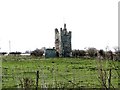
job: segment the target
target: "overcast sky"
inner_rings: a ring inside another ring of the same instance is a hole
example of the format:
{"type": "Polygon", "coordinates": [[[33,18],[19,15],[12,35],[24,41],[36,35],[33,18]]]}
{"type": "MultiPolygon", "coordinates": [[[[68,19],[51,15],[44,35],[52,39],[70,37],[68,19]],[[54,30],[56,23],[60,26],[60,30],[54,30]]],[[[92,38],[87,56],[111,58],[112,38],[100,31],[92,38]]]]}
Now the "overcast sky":
{"type": "Polygon", "coordinates": [[[0,51],[9,51],[9,39],[11,43],[11,51],[21,51],[23,52],[27,50],[33,50],[37,48],[48,47],[46,48],[51,48],[55,46],[54,44],[54,40],[55,36],[54,29],[56,28],[60,29],[64,25],[62,24],[66,23],[68,31],[72,31],[72,49],[83,49],[86,47],[94,47],[98,49],[105,49],[106,46],[109,46],[110,49],[118,45],[118,1],[120,0],[0,0],[0,45],[1,49],[0,51]]]}

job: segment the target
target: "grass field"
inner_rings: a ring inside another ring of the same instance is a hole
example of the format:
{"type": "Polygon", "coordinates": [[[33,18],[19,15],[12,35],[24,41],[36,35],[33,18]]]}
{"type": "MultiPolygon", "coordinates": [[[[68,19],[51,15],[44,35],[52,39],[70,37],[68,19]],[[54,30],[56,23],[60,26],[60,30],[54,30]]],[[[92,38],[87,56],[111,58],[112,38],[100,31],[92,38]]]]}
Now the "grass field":
{"type": "MultiPolygon", "coordinates": [[[[92,88],[101,88],[101,84],[99,80],[98,65],[99,67],[100,62],[97,60],[74,58],[47,58],[49,59],[41,58],[28,57],[14,56],[5,56],[7,57],[2,57],[2,75],[3,73],[2,82],[2,87],[5,88],[11,88],[21,87],[23,83],[25,83],[24,79],[29,80],[29,85],[30,83],[31,87],[35,87],[36,85],[36,72],[39,71],[39,76],[38,87],[41,88],[77,88],[81,87],[92,88]]],[[[105,60],[100,63],[103,65],[104,69],[108,72],[111,67],[112,71],[112,76],[111,81],[112,85],[116,88],[118,88],[118,75],[116,71],[117,69],[118,71],[118,63],[119,62],[115,61],[114,62],[115,66],[111,63],[113,63],[113,61],[105,61],[105,60]]]]}

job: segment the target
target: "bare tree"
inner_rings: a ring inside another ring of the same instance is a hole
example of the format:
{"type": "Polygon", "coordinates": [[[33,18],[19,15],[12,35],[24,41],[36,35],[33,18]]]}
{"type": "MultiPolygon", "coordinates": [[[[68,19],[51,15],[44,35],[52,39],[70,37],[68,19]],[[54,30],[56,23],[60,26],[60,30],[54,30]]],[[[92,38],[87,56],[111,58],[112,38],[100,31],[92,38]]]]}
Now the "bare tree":
{"type": "Polygon", "coordinates": [[[97,49],[92,47],[88,48],[87,52],[90,57],[95,57],[97,53],[97,49]]]}

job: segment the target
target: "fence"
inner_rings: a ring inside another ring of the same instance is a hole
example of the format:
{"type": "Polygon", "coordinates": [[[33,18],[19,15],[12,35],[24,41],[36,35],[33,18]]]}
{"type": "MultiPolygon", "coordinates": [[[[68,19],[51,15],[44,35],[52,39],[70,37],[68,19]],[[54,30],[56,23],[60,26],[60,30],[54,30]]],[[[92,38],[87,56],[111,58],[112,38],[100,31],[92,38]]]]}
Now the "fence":
{"type": "Polygon", "coordinates": [[[0,90],[2,89],[2,60],[0,55],[0,90]]]}
{"type": "Polygon", "coordinates": [[[83,75],[85,76],[81,75],[83,76],[79,75],[81,76],[76,75],[76,73],[75,72],[66,74],[64,73],[58,73],[54,71],[48,73],[47,71],[47,73],[40,71],[26,71],[28,72],[24,71],[19,72],[21,71],[18,72],[20,73],[16,73],[13,71],[15,70],[11,71],[15,73],[10,74],[12,75],[9,74],[3,75],[4,80],[3,83],[3,87],[5,87],[7,83],[8,85],[9,83],[8,87],[22,87],[22,84],[28,83],[34,85],[35,88],[36,86],[40,88],[58,88],[56,87],[63,88],[71,88],[84,87],[88,87],[95,88],[96,85],[94,84],[98,81],[94,82],[92,79],[88,79],[89,77],[94,78],[98,77],[97,76],[92,74],[93,75],[83,75]],[[28,82],[24,80],[28,79],[28,82]],[[92,80],[91,81],[91,82],[89,81],[89,84],[88,81],[88,80],[92,80]],[[32,82],[33,79],[33,84],[32,82]],[[11,82],[11,86],[10,84],[11,82]]]}
{"type": "MultiPolygon", "coordinates": [[[[77,58],[73,58],[63,59],[65,58],[59,59],[60,58],[54,59],[41,59],[27,58],[23,59],[23,57],[17,58],[18,57],[13,58],[13,59],[9,57],[9,58],[4,60],[4,57],[3,60],[3,64],[2,71],[3,75],[2,80],[2,87],[5,88],[28,88],[101,88],[103,83],[102,82],[101,80],[104,79],[106,85],[110,84],[107,80],[111,81],[112,83],[111,88],[112,86],[113,85],[116,89],[118,86],[118,80],[119,76],[116,70],[118,71],[118,68],[111,66],[109,66],[108,62],[104,62],[102,65],[106,68],[105,69],[99,68],[97,64],[101,64],[97,61],[95,60],[81,59],[77,58]],[[112,71],[111,72],[111,78],[109,78],[109,73],[110,67],[112,71]],[[103,77],[101,76],[104,75],[103,77]],[[104,74],[101,74],[102,73],[104,74]],[[104,77],[105,76],[107,77],[104,77]]],[[[117,66],[117,62],[115,60],[115,62],[117,66]]],[[[111,63],[110,60],[109,62],[111,63]]]]}

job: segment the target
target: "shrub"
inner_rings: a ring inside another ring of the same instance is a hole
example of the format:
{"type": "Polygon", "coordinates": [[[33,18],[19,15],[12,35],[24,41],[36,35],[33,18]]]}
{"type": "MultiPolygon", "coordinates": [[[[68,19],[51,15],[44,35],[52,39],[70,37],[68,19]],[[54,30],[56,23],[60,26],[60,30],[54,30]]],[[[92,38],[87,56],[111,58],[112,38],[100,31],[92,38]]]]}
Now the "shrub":
{"type": "Polygon", "coordinates": [[[0,52],[0,55],[4,55],[8,53],[6,52],[0,52]]]}
{"type": "Polygon", "coordinates": [[[42,49],[37,49],[33,51],[32,50],[31,55],[36,56],[43,56],[44,52],[42,49]]]}
{"type": "Polygon", "coordinates": [[[83,50],[79,50],[79,56],[81,57],[82,55],[82,57],[86,55],[86,52],[83,50]]]}
{"type": "Polygon", "coordinates": [[[75,57],[82,57],[86,55],[86,52],[83,50],[73,50],[72,52],[72,56],[75,57]]]}
{"type": "Polygon", "coordinates": [[[20,52],[10,52],[9,55],[20,55],[22,53],[20,52]]]}

